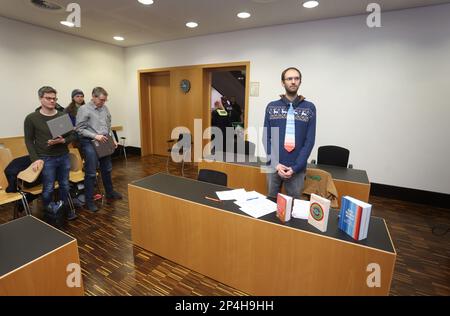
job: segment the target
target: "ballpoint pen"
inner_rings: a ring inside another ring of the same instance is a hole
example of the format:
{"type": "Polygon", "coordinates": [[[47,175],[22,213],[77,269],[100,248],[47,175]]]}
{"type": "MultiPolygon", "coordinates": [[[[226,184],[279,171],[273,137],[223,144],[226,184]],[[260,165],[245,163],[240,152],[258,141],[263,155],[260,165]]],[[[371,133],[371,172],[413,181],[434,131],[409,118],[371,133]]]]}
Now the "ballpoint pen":
{"type": "Polygon", "coordinates": [[[205,199],[211,200],[212,201],[221,202],[221,200],[217,199],[207,196],[205,196],[205,199]]]}

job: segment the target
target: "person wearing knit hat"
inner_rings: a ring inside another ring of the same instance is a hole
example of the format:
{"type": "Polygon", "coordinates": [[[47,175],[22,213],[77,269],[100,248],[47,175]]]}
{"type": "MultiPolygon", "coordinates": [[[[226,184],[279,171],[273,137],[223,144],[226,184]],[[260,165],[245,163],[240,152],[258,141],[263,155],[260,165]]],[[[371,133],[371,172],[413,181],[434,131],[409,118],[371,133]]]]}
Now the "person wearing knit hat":
{"type": "Polygon", "coordinates": [[[78,110],[79,107],[85,104],[83,91],[79,89],[76,89],[72,91],[71,96],[72,100],[68,107],[65,110],[66,113],[68,113],[71,119],[74,126],[76,125],[76,117],[78,110]]]}

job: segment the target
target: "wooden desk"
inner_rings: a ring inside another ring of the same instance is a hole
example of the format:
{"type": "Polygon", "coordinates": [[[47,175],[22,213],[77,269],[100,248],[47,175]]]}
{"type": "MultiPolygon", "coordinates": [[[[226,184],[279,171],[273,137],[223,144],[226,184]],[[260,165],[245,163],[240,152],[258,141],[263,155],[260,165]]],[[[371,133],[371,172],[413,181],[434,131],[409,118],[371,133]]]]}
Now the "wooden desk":
{"type": "MultiPolygon", "coordinates": [[[[265,163],[258,161],[250,161],[250,156],[240,156],[244,161],[237,162],[237,157],[233,160],[236,162],[225,162],[225,161],[203,160],[198,165],[198,169],[209,169],[223,172],[227,174],[228,178],[228,186],[231,188],[244,188],[248,191],[254,190],[263,194],[267,195],[267,174],[261,172],[261,168],[265,163]]],[[[370,191],[370,183],[366,171],[362,170],[346,168],[328,165],[308,164],[307,168],[318,168],[328,172],[332,175],[338,194],[339,204],[342,196],[348,195],[368,203],[370,191]]]]}
{"type": "Polygon", "coordinates": [[[82,283],[80,287],[68,288],[66,280],[72,271],[66,272],[67,266],[72,263],[80,264],[76,239],[31,216],[26,216],[0,226],[0,296],[18,295],[23,296],[57,295],[66,296],[72,295],[77,296],[85,295],[82,283]]]}
{"type": "Polygon", "coordinates": [[[376,217],[371,218],[367,240],[356,242],[337,228],[337,211],[331,211],[327,232],[323,234],[304,220],[294,219],[285,224],[280,223],[273,212],[257,220],[241,212],[236,204],[230,201],[216,202],[205,199],[205,196],[215,197],[215,191],[227,189],[225,187],[160,173],[135,182],[128,186],[133,243],[154,253],[202,274],[253,295],[388,295],[396,258],[396,253],[384,220],[376,217]],[[381,288],[369,288],[366,283],[369,274],[366,270],[369,263],[377,263],[381,268],[381,288]]]}

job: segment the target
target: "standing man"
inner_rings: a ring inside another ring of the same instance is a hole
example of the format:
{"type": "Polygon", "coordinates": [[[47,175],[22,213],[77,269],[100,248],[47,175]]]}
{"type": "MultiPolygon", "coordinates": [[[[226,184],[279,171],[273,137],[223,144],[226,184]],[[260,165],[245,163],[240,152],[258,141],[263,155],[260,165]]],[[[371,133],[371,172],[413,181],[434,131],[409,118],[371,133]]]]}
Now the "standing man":
{"type": "Polygon", "coordinates": [[[72,132],[65,137],[59,136],[53,140],[47,122],[48,121],[66,114],[56,110],[57,92],[53,87],[45,86],[38,90],[38,94],[41,104],[40,108],[27,116],[24,122],[24,133],[25,141],[32,163],[34,172],[42,167],[42,181],[43,185],[42,198],[44,207],[46,212],[50,212],[48,206],[52,200],[55,180],[57,180],[59,185],[59,192],[60,200],[64,201],[67,212],[67,217],[70,221],[78,216],[68,208],[69,181],[70,163],[68,145],[74,138],[74,132],[72,132]]]}
{"type": "Polygon", "coordinates": [[[267,173],[268,193],[269,197],[276,197],[284,183],[287,194],[295,198],[300,198],[304,183],[305,172],[307,164],[307,160],[313,148],[315,141],[316,117],[316,109],[313,103],[306,101],[304,97],[297,94],[302,78],[301,72],[296,68],[290,67],[282,72],[281,79],[281,83],[287,94],[281,95],[281,99],[272,102],[267,105],[265,114],[263,143],[267,154],[273,168],[272,173],[267,173]],[[273,139],[272,132],[272,128],[278,128],[278,139],[273,139]]]}
{"type": "Polygon", "coordinates": [[[98,159],[92,140],[100,142],[107,142],[108,138],[112,137],[116,146],[117,144],[112,135],[111,126],[111,116],[109,111],[105,104],[107,100],[108,94],[102,87],[95,87],[92,92],[92,98],[90,102],[80,107],[77,113],[76,120],[77,124],[76,129],[80,137],[80,142],[85,158],[85,188],[86,206],[90,211],[95,212],[98,210],[93,200],[95,180],[96,180],[96,169],[98,164],[100,164],[100,170],[104,187],[106,194],[106,198],[111,199],[122,199],[121,193],[114,191],[111,176],[112,167],[111,156],[106,156],[102,158],[98,159]]]}

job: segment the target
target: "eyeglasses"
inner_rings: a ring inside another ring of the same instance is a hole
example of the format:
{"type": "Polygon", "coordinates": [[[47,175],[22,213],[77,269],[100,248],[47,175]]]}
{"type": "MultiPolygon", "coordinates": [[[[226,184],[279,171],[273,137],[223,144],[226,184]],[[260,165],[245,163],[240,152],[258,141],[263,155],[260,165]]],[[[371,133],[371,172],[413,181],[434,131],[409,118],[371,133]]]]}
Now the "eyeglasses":
{"type": "Polygon", "coordinates": [[[283,80],[287,81],[300,81],[300,77],[288,77],[283,80]]]}
{"type": "Polygon", "coordinates": [[[42,97],[48,101],[55,101],[55,103],[58,99],[59,98],[53,97],[42,97]]]}
{"type": "Polygon", "coordinates": [[[107,100],[107,98],[103,98],[95,97],[99,100],[98,101],[102,102],[106,102],[107,100]]]}

